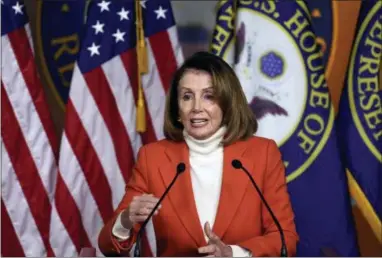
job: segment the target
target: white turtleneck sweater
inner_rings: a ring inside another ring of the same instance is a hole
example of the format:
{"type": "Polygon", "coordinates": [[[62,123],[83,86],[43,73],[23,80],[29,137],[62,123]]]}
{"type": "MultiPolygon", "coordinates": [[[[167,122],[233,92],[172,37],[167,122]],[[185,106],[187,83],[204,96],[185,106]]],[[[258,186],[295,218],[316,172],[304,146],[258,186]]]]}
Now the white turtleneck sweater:
{"type": "MultiPolygon", "coordinates": [[[[224,136],[226,128],[222,126],[217,132],[207,139],[203,140],[198,140],[188,135],[186,131],[183,132],[184,137],[189,149],[189,155],[191,170],[190,169],[192,185],[197,211],[202,228],[204,228],[204,224],[208,221],[212,229],[214,223],[218,206],[221,189],[223,170],[223,147],[220,143],[224,136]]],[[[122,240],[128,239],[130,231],[122,226],[120,216],[117,219],[112,231],[114,236],[122,240]]],[[[231,245],[234,257],[248,257],[252,255],[247,250],[235,245],[231,245]]],[[[205,235],[206,241],[208,242],[207,236],[205,235]]]]}

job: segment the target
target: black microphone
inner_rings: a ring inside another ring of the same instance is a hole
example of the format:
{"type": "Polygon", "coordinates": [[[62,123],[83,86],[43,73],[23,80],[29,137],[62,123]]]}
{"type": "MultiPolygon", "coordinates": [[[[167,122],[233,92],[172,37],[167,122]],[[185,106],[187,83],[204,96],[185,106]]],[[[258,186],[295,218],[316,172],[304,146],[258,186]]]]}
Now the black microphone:
{"type": "Polygon", "coordinates": [[[182,162],[177,165],[176,171],[177,169],[176,174],[170,184],[162,195],[157,203],[154,207],[149,215],[143,223],[141,227],[137,234],[136,243],[136,245],[134,251],[134,257],[140,257],[141,252],[140,248],[141,240],[142,235],[146,225],[153,215],[167,194],[172,187],[178,177],[181,173],[185,171],[185,164],[182,162]]]}
{"type": "Polygon", "coordinates": [[[250,179],[258,194],[268,210],[278,229],[280,233],[282,245],[281,250],[281,257],[287,257],[287,249],[285,241],[284,233],[280,224],[276,217],[269,206],[260,190],[254,180],[250,173],[248,171],[242,164],[239,160],[235,159],[233,160],[232,161],[232,166],[236,169],[242,169],[247,175],[250,179]]]}

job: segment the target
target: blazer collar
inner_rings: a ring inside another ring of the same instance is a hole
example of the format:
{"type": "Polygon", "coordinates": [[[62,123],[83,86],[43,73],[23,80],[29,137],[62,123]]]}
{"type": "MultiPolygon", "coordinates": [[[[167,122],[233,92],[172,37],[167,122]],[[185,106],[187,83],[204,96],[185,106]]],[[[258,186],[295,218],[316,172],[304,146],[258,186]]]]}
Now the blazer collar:
{"type": "MultiPolygon", "coordinates": [[[[168,193],[168,197],[178,217],[199,248],[207,244],[204,237],[203,229],[200,222],[193,193],[190,171],[189,155],[189,151],[185,142],[175,143],[171,142],[164,151],[170,162],[165,162],[160,167],[160,173],[166,187],[171,183],[176,173],[176,166],[181,162],[185,163],[186,169],[178,178],[168,193]]],[[[244,156],[247,145],[245,142],[238,142],[224,148],[223,169],[223,175],[221,191],[215,222],[213,226],[213,231],[222,239],[239,206],[246,190],[249,180],[246,174],[242,171],[233,168],[231,164],[233,159],[239,159],[248,169],[252,169],[250,161],[244,156]]]]}

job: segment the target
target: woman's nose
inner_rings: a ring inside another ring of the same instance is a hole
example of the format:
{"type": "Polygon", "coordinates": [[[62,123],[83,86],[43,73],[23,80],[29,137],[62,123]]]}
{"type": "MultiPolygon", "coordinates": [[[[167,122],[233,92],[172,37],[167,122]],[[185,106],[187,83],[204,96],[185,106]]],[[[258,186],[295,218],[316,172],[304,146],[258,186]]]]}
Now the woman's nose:
{"type": "Polygon", "coordinates": [[[193,106],[193,110],[196,111],[200,111],[202,107],[202,104],[200,99],[195,99],[193,104],[194,104],[193,106]]]}

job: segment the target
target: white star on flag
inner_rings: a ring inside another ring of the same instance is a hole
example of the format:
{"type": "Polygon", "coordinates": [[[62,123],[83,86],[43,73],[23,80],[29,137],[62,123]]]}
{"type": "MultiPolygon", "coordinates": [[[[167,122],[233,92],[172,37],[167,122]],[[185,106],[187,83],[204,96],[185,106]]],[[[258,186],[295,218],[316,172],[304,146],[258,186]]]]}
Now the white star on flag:
{"type": "Polygon", "coordinates": [[[11,7],[15,10],[15,14],[19,14],[17,13],[23,14],[23,11],[20,9],[23,8],[23,5],[20,5],[18,1],[16,4],[17,5],[15,5],[11,7]]]}
{"type": "Polygon", "coordinates": [[[93,26],[91,27],[95,29],[95,34],[97,35],[100,31],[100,33],[104,33],[104,32],[103,28],[105,24],[104,23],[100,23],[97,19],[97,23],[95,25],[91,25],[93,26]]]}
{"type": "Polygon", "coordinates": [[[129,20],[128,13],[129,15],[129,11],[124,9],[123,7],[120,12],[116,13],[120,16],[120,21],[125,20],[123,19],[129,20]]]}
{"type": "Polygon", "coordinates": [[[125,32],[121,32],[118,28],[116,32],[117,33],[112,34],[113,37],[115,37],[116,43],[120,41],[124,41],[124,38],[123,38],[125,34],[125,32]]]}
{"type": "Polygon", "coordinates": [[[156,19],[158,20],[158,19],[162,18],[166,19],[166,15],[165,14],[167,11],[167,9],[163,9],[162,6],[158,6],[160,7],[158,9],[154,11],[157,15],[156,19]]]}
{"type": "Polygon", "coordinates": [[[141,8],[146,8],[146,4],[147,0],[141,0],[140,3],[140,5],[143,7],[141,8]]]}
{"type": "Polygon", "coordinates": [[[106,10],[106,11],[110,11],[109,8],[109,4],[110,6],[111,2],[106,2],[105,0],[100,3],[98,3],[98,5],[101,9],[101,11],[100,9],[101,13],[106,10]]]}
{"type": "Polygon", "coordinates": [[[91,46],[87,48],[91,53],[90,54],[91,56],[96,55],[100,55],[99,51],[100,45],[97,45],[93,42],[91,46]]]}

